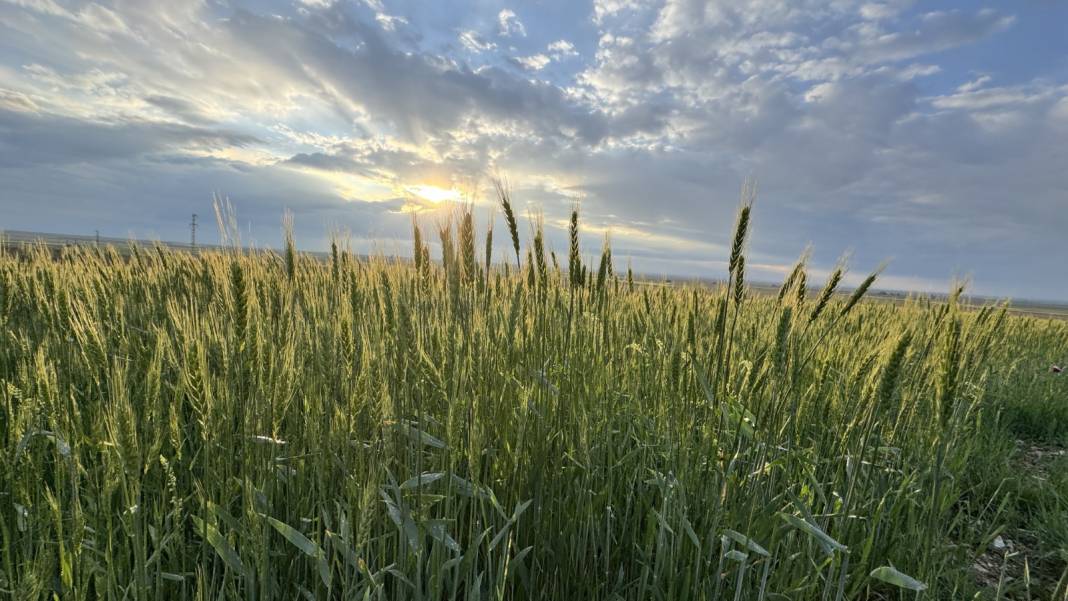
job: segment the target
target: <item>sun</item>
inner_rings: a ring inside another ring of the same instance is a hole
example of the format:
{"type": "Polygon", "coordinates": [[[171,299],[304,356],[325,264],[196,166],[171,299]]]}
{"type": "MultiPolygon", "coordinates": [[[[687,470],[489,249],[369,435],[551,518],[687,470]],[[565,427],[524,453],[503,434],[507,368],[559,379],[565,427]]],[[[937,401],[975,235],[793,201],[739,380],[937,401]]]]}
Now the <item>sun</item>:
{"type": "Polygon", "coordinates": [[[452,188],[442,188],[437,186],[426,184],[414,185],[406,186],[405,190],[409,193],[432,203],[437,204],[446,201],[457,201],[461,199],[461,195],[459,191],[452,188]]]}

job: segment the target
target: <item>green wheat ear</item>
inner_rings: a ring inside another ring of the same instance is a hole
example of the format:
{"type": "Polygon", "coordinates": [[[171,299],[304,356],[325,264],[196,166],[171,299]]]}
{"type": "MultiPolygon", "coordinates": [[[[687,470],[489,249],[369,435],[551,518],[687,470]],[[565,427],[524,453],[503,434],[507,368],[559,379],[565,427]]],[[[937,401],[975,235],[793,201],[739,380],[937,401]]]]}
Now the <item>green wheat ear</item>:
{"type": "Polygon", "coordinates": [[[477,278],[478,268],[475,247],[475,231],[472,206],[468,205],[461,210],[461,216],[458,225],[458,232],[463,282],[468,283],[472,282],[477,278]]]}
{"type": "Polygon", "coordinates": [[[811,248],[807,247],[793,267],[779,289],[777,297],[777,302],[782,303],[786,295],[792,291],[800,279],[804,278],[804,271],[811,252],[811,248]]]}
{"type": "Polygon", "coordinates": [[[284,252],[285,266],[285,270],[287,278],[291,283],[296,279],[296,263],[297,259],[294,234],[294,221],[292,212],[287,211],[283,218],[284,240],[285,248],[284,252]]]}
{"type": "Polygon", "coordinates": [[[597,289],[602,290],[605,286],[607,279],[611,274],[612,268],[612,260],[610,240],[606,232],[598,269],[597,284],[597,289]]]}
{"type": "Polygon", "coordinates": [[[728,266],[728,271],[733,274],[738,262],[741,259],[749,226],[751,205],[745,204],[740,208],[737,219],[733,238],[728,266]]]}
{"type": "Polygon", "coordinates": [[[752,206],[756,198],[756,181],[748,177],[743,184],[741,206],[738,212],[731,247],[731,251],[728,266],[728,272],[733,274],[737,266],[738,261],[742,257],[746,240],[749,230],[752,206]]]}
{"type": "Polygon", "coordinates": [[[415,213],[413,212],[411,217],[412,221],[413,239],[413,259],[417,272],[422,273],[424,269],[423,260],[423,246],[422,233],[415,213]]]}
{"type": "Polygon", "coordinates": [[[744,296],[745,286],[745,255],[738,257],[734,268],[733,289],[733,298],[736,307],[741,305],[744,296]]]}
{"type": "Polygon", "coordinates": [[[868,276],[862,282],[854,291],[846,303],[842,308],[839,316],[843,316],[850,312],[864,296],[885,268],[885,263],[879,266],[868,276]]]}
{"type": "Polygon", "coordinates": [[[810,323],[814,322],[824,310],[842,279],[844,274],[844,269],[840,264],[831,272],[825,285],[821,291],[809,316],[808,321],[810,323]]]}
{"type": "Polygon", "coordinates": [[[886,362],[877,387],[877,396],[880,407],[885,408],[890,407],[893,395],[897,387],[905,357],[912,337],[911,332],[907,331],[899,336],[886,362]]]}
{"type": "Polygon", "coordinates": [[[506,182],[496,177],[493,182],[498,198],[503,210],[511,239],[516,258],[517,268],[521,267],[520,258],[520,243],[519,239],[518,226],[511,200],[511,196],[506,182]]]}
{"type": "Polygon", "coordinates": [[[495,217],[495,213],[491,211],[490,215],[487,221],[488,224],[486,232],[484,250],[485,272],[485,277],[488,284],[490,278],[492,263],[493,237],[493,230],[495,217]]]}
{"type": "Polygon", "coordinates": [[[803,267],[798,273],[796,278],[794,304],[799,312],[802,310],[805,304],[807,289],[807,273],[803,267]]]}
{"type": "Polygon", "coordinates": [[[568,269],[570,286],[573,288],[581,287],[582,283],[581,275],[582,271],[582,262],[580,253],[579,238],[579,216],[577,205],[572,208],[569,226],[569,258],[568,269]]]}
{"type": "Polygon", "coordinates": [[[538,212],[528,214],[531,227],[531,232],[533,247],[533,259],[536,263],[538,280],[539,284],[543,286],[547,285],[548,275],[548,266],[546,254],[544,235],[544,217],[542,213],[538,212]]]}
{"type": "Polygon", "coordinates": [[[338,282],[340,275],[340,260],[338,244],[336,238],[331,238],[331,264],[332,278],[335,283],[338,282]]]}

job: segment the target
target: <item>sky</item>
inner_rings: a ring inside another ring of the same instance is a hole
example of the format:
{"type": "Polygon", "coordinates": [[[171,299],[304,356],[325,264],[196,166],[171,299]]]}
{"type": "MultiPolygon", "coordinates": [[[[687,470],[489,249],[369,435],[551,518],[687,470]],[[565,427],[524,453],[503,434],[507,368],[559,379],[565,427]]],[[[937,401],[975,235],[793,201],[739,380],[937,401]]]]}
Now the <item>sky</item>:
{"type": "MultiPolygon", "coordinates": [[[[851,284],[888,259],[882,288],[941,292],[965,278],[976,294],[1066,301],[1068,293],[1068,2],[1057,0],[982,2],[826,0],[300,0],[0,0],[0,229],[187,241],[191,214],[200,215],[199,241],[214,241],[213,195],[230,199],[246,243],[278,247],[282,238],[282,215],[292,211],[299,247],[325,249],[332,232],[344,232],[357,252],[410,253],[412,214],[429,230],[462,203],[471,203],[481,229],[493,218],[500,233],[504,224],[492,193],[492,177],[504,178],[522,212],[543,215],[550,248],[566,253],[566,219],[574,205],[581,211],[583,252],[596,257],[607,234],[619,267],[652,274],[714,278],[725,276],[729,240],[744,181],[754,179],[757,189],[747,267],[752,281],[777,282],[810,244],[814,280],[846,260],[851,284]]],[[[501,234],[496,256],[507,256],[501,234]]]]}

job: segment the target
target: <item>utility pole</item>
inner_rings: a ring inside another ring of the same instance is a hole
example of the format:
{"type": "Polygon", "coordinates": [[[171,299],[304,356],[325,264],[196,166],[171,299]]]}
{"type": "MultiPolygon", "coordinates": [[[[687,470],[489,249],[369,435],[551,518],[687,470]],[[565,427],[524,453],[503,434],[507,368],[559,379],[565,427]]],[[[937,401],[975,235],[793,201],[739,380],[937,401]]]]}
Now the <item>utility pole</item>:
{"type": "Polygon", "coordinates": [[[95,245],[98,246],[100,245],[100,237],[99,230],[95,230],[95,245]]]}
{"type": "Polygon", "coordinates": [[[196,250],[196,238],[197,218],[197,214],[193,213],[190,225],[191,231],[191,245],[194,250],[196,250]]]}

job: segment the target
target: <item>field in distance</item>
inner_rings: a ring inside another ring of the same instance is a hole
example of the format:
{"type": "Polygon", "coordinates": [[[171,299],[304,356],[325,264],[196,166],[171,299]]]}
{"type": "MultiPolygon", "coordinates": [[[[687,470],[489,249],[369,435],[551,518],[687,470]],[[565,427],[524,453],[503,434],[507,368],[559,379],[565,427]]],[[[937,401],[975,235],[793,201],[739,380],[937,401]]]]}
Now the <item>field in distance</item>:
{"type": "MultiPolygon", "coordinates": [[[[0,230],[0,241],[8,250],[15,251],[28,245],[42,244],[55,251],[67,246],[113,245],[123,254],[131,242],[147,247],[159,244],[175,250],[194,250],[193,244],[169,241],[147,240],[135,240],[111,237],[37,232],[17,230],[0,230]]],[[[1007,308],[1012,313],[1047,318],[1068,319],[1068,304],[1013,298],[1007,308]]],[[[659,277],[639,273],[634,276],[641,284],[698,285],[716,286],[725,284],[721,280],[665,276],[659,277]]],[[[865,294],[864,302],[879,301],[902,303],[912,297],[923,296],[945,301],[945,295],[919,295],[905,291],[874,289],[865,294]]],[[[978,297],[969,295],[961,298],[961,306],[970,309],[978,309],[1004,300],[991,297],[978,297]]],[[[749,282],[749,289],[755,293],[764,294],[778,293],[779,285],[762,282],[749,282]]],[[[305,252],[306,255],[329,260],[330,254],[325,252],[305,252]]],[[[199,245],[196,250],[225,250],[220,247],[209,245],[199,245]]],[[[835,292],[839,296],[851,294],[852,290],[842,289],[835,292]]]]}

